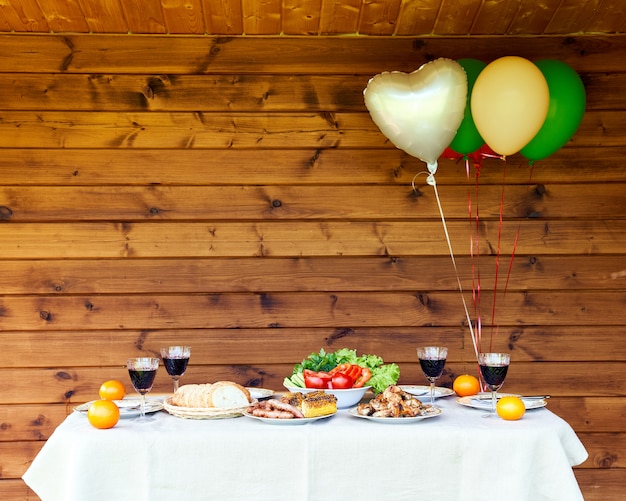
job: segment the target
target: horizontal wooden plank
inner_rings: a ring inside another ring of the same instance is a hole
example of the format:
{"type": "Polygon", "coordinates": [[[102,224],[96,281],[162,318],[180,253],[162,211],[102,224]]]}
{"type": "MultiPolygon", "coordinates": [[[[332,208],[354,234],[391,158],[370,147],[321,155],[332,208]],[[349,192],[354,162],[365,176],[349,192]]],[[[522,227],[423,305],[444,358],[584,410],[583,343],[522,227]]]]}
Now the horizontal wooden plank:
{"type": "Polygon", "coordinates": [[[434,291],[458,290],[457,273],[464,290],[473,291],[479,287],[485,291],[546,290],[607,290],[623,288],[626,275],[623,256],[551,256],[545,255],[515,256],[509,273],[509,263],[498,263],[496,256],[457,256],[456,261],[456,274],[450,256],[363,257],[283,258],[263,259],[247,258],[160,259],[0,260],[0,286],[4,295],[25,294],[194,293],[225,292],[398,291],[430,290],[434,291]],[[508,283],[495,280],[498,273],[508,273],[508,283]]]}
{"type": "Polygon", "coordinates": [[[471,57],[488,62],[502,56],[516,55],[530,59],[544,59],[547,54],[572,66],[576,71],[587,72],[620,71],[626,50],[626,36],[534,37],[496,37],[479,37],[471,38],[441,37],[410,38],[406,37],[238,37],[146,36],[136,35],[131,38],[123,36],[90,34],[45,35],[34,37],[24,34],[3,34],[0,49],[0,72],[134,73],[179,74],[255,73],[296,74],[341,74],[349,70],[351,74],[374,74],[384,71],[413,71],[427,61],[441,57],[456,59],[471,57]]]}
{"type": "MultiPolygon", "coordinates": [[[[67,221],[217,220],[221,219],[242,220],[329,220],[340,219],[370,220],[377,219],[410,220],[439,218],[440,214],[434,190],[428,188],[417,191],[408,186],[358,186],[359,196],[354,197],[355,185],[349,186],[252,186],[188,187],[138,186],[74,187],[35,187],[13,186],[0,187],[0,204],[3,220],[16,222],[67,221]]],[[[506,218],[565,218],[578,211],[588,219],[626,219],[626,183],[613,183],[609,185],[577,185],[480,186],[476,194],[475,185],[460,187],[444,186],[437,190],[447,218],[468,220],[470,204],[473,218],[478,216],[479,220],[506,218]]]]}
{"type": "MultiPolygon", "coordinates": [[[[44,445],[44,441],[29,441],[25,442],[0,442],[0,458],[2,475],[2,479],[19,479],[27,469],[34,458],[44,445]]],[[[0,481],[1,486],[3,481],[0,481]]]]}
{"type": "Polygon", "coordinates": [[[585,500],[588,501],[599,501],[616,500],[623,496],[624,490],[624,485],[626,485],[626,469],[621,468],[601,469],[585,469],[575,468],[574,472],[585,500]]]}
{"type": "Polygon", "coordinates": [[[56,428],[73,409],[71,405],[61,404],[52,404],[50,405],[0,405],[0,442],[36,441],[47,440],[56,428]]]}
{"type": "MultiPolygon", "coordinates": [[[[0,110],[91,111],[225,111],[366,111],[362,92],[367,86],[370,75],[243,75],[239,74],[195,75],[170,75],[156,74],[141,75],[42,73],[0,74],[0,110]]],[[[579,75],[586,85],[586,110],[626,110],[626,97],[615,89],[626,87],[626,73],[587,73],[579,75]]]]}
{"type": "MultiPolygon", "coordinates": [[[[244,75],[240,74],[220,75],[174,75],[152,74],[144,75],[68,74],[57,73],[45,74],[24,73],[0,74],[0,86],[7,91],[0,94],[0,110],[95,111],[187,111],[191,112],[214,111],[228,112],[239,111],[366,111],[362,92],[367,85],[369,77],[364,75],[244,75]]],[[[597,86],[602,88],[604,82],[596,78],[597,86]]]]}
{"type": "MultiPolygon", "coordinates": [[[[397,149],[343,150],[339,149],[307,150],[197,150],[190,149],[158,150],[100,149],[92,150],[70,149],[22,149],[6,148],[0,156],[0,174],[4,184],[68,186],[89,185],[264,185],[287,184],[293,185],[368,184],[403,184],[410,186],[414,177],[425,168],[425,163],[397,149]]],[[[589,148],[564,147],[546,159],[535,163],[532,169],[528,166],[528,161],[518,154],[508,158],[506,163],[496,159],[485,158],[478,172],[471,160],[469,163],[470,184],[475,185],[474,177],[479,171],[479,186],[488,185],[543,183],[543,184],[574,183],[585,185],[626,181],[626,171],[620,164],[626,154],[626,146],[589,148]]],[[[440,159],[436,178],[438,184],[468,185],[468,170],[463,160],[440,159]]],[[[421,191],[426,191],[424,176],[418,176],[414,181],[421,191]]]]}
{"type": "Polygon", "coordinates": [[[626,469],[626,433],[586,433],[580,435],[581,440],[585,446],[589,454],[589,459],[579,467],[583,468],[626,469]]]}
{"type": "MultiPolygon", "coordinates": [[[[387,360],[402,363],[415,361],[413,350],[406,347],[436,342],[449,347],[448,361],[469,363],[471,371],[475,361],[470,332],[465,327],[424,327],[292,328],[216,329],[176,329],[47,331],[44,336],[38,331],[3,331],[2,336],[3,347],[13,355],[4,362],[4,368],[24,368],[70,366],[76,364],[75,348],[79,339],[81,365],[104,367],[118,365],[120,352],[141,356],[147,353],[158,357],[160,347],[172,344],[184,344],[193,346],[193,364],[203,365],[244,363],[241,355],[241,346],[250,347],[244,361],[252,365],[294,363],[323,348],[328,352],[344,347],[357,349],[359,353],[375,353],[387,360]]],[[[626,353],[624,326],[594,326],[553,326],[501,327],[494,336],[502,349],[513,350],[515,361],[559,362],[626,361],[615,353],[626,353]]],[[[482,336],[486,343],[491,339],[491,329],[485,328],[482,336]]]]}
{"type": "Polygon", "coordinates": [[[4,501],[40,501],[40,499],[24,482],[20,477],[15,479],[0,479],[0,498],[4,501]]]}
{"type": "MultiPolygon", "coordinates": [[[[297,112],[292,113],[155,112],[109,112],[5,111],[0,114],[0,148],[235,148],[273,149],[278,148],[396,148],[375,124],[368,113],[355,113],[297,112]]],[[[570,142],[573,146],[604,147],[623,146],[623,138],[626,133],[626,113],[619,111],[588,111],[583,118],[579,129],[570,142]]]]}
{"type": "MultiPolygon", "coordinates": [[[[264,257],[450,255],[441,220],[429,222],[387,221],[348,222],[304,221],[247,222],[156,222],[16,223],[0,225],[0,244],[5,259],[82,258],[219,257],[264,257]]],[[[622,254],[626,246],[626,220],[593,221],[569,219],[548,221],[534,220],[512,221],[482,221],[479,246],[473,252],[482,255],[533,255],[539,252],[544,255],[579,254],[583,255],[622,254]]],[[[469,255],[473,228],[467,221],[450,221],[446,225],[454,254],[458,256],[469,255]]]]}
{"type": "MultiPolygon", "coordinates": [[[[167,295],[12,296],[0,298],[0,311],[4,330],[35,330],[40,331],[63,330],[195,328],[227,328],[232,329],[278,327],[317,327],[334,328],[432,326],[458,327],[467,322],[459,292],[424,292],[392,292],[364,293],[352,292],[308,293],[251,293],[167,295]]],[[[588,325],[623,326],[623,305],[626,301],[626,292],[620,291],[600,291],[590,294],[583,292],[510,292],[493,302],[491,293],[483,292],[481,305],[489,305],[482,311],[496,312],[493,322],[494,326],[567,326],[588,325]]],[[[490,314],[482,313],[483,331],[492,324],[490,314]]],[[[473,322],[471,293],[467,292],[465,299],[473,322]]],[[[502,343],[514,342],[515,337],[511,336],[502,343]]]]}
{"type": "Polygon", "coordinates": [[[298,148],[386,147],[389,143],[366,113],[341,114],[311,113],[292,113],[288,114],[272,113],[238,113],[128,112],[3,112],[0,116],[0,147],[91,148],[111,147],[116,148],[298,148]]]}
{"type": "MultiPolygon", "coordinates": [[[[6,383],[6,390],[0,396],[0,405],[28,404],[79,404],[98,397],[98,389],[103,381],[115,378],[128,384],[128,393],[133,393],[125,363],[127,356],[132,355],[131,351],[118,354],[119,362],[116,367],[82,367],[78,366],[23,369],[17,371],[13,369],[0,369],[0,374],[6,383]]],[[[598,365],[594,362],[518,362],[513,359],[502,391],[529,395],[548,394],[558,397],[622,397],[615,407],[623,406],[623,399],[626,395],[626,362],[606,362],[602,364],[604,377],[611,385],[598,385],[590,388],[588,372],[598,365]]],[[[266,364],[234,365],[198,365],[191,363],[182,381],[187,384],[231,380],[247,386],[259,386],[283,391],[283,378],[291,374],[296,359],[293,363],[274,365],[266,364]]],[[[468,372],[476,373],[476,361],[447,363],[438,385],[450,387],[455,377],[468,372]]],[[[414,362],[398,363],[401,373],[399,384],[427,384],[416,357],[414,362]]],[[[154,393],[171,393],[172,381],[162,367],[155,378],[154,393]]],[[[616,409],[606,417],[610,420],[620,411],[616,409]]],[[[608,420],[606,426],[622,426],[608,420]]]]}
{"type": "MultiPolygon", "coordinates": [[[[626,428],[623,418],[626,408],[626,398],[620,397],[590,397],[586,398],[568,397],[556,397],[549,400],[549,409],[567,421],[579,435],[592,433],[596,434],[605,433],[626,433],[626,428]]],[[[588,442],[593,443],[593,437],[589,437],[588,442]]]]}

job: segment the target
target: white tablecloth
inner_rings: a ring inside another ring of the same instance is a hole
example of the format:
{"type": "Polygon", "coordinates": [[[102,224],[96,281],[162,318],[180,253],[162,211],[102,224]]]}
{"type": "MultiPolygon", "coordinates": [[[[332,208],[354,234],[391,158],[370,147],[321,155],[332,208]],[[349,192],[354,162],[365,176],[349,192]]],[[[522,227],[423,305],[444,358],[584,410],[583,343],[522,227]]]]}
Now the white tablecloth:
{"type": "Polygon", "coordinates": [[[139,425],[131,419],[122,419],[114,429],[98,430],[90,426],[84,414],[72,413],[54,432],[22,478],[44,501],[129,501],[286,500],[290,501],[381,500],[482,501],[486,500],[529,501],[553,500],[574,501],[583,499],[571,468],[587,459],[587,452],[569,425],[546,408],[528,411],[520,421],[505,421],[496,417],[484,418],[485,411],[463,407],[452,397],[436,400],[443,411],[439,417],[406,424],[380,424],[350,416],[345,410],[330,418],[303,425],[271,425],[245,417],[219,420],[185,420],[160,412],[153,423],[139,425]]]}

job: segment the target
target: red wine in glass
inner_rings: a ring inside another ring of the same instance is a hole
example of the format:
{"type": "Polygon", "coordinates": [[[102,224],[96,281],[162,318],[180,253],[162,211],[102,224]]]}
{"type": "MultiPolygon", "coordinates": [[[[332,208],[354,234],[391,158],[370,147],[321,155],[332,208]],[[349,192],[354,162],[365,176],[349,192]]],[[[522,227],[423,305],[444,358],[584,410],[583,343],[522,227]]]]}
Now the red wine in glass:
{"type": "Polygon", "coordinates": [[[496,391],[503,385],[509,366],[500,366],[480,365],[481,374],[486,384],[491,391],[496,391]]]}
{"type": "Polygon", "coordinates": [[[440,377],[443,371],[445,365],[446,359],[441,360],[439,359],[435,360],[425,359],[420,359],[420,365],[423,372],[428,380],[430,381],[431,378],[435,380],[440,377]]]}
{"type": "Polygon", "coordinates": [[[171,376],[176,376],[180,377],[184,375],[190,358],[163,358],[163,362],[167,372],[171,376]]]}
{"type": "Polygon", "coordinates": [[[443,372],[447,356],[447,347],[428,346],[417,348],[418,359],[423,372],[430,384],[430,402],[432,406],[434,403],[435,382],[440,377],[443,372]]]}
{"type": "Polygon", "coordinates": [[[483,380],[492,393],[492,410],[495,414],[497,403],[497,392],[503,384],[507,374],[510,362],[510,354],[504,353],[480,353],[478,357],[479,366],[483,380]]]}
{"type": "Polygon", "coordinates": [[[161,348],[161,354],[165,368],[172,379],[174,384],[174,392],[178,391],[179,379],[185,374],[189,361],[191,348],[188,346],[168,346],[170,347],[161,348]]]}
{"type": "Polygon", "coordinates": [[[129,369],[129,375],[133,386],[137,392],[144,395],[151,390],[156,376],[157,370],[149,370],[133,369],[129,369]]]}
{"type": "Polygon", "coordinates": [[[131,358],[127,360],[127,367],[132,384],[135,389],[140,395],[140,415],[138,419],[139,422],[145,422],[154,419],[145,417],[145,396],[152,388],[158,368],[159,362],[159,358],[145,357],[131,358]]]}

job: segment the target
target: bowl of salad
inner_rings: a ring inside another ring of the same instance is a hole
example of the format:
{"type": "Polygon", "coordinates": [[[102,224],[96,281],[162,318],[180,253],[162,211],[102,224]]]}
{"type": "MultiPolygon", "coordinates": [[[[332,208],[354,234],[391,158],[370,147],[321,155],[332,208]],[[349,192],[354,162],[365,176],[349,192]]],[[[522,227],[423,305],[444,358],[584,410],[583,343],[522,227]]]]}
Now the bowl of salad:
{"type": "Polygon", "coordinates": [[[384,364],[381,357],[374,355],[357,355],[356,350],[345,348],[327,354],[324,349],[312,354],[294,367],[291,376],[284,379],[283,385],[291,392],[298,392],[305,393],[322,390],[333,395],[337,398],[337,408],[344,409],[357,405],[363,397],[366,391],[370,389],[375,393],[381,393],[387,386],[397,383],[400,373],[398,366],[394,363],[384,364]]]}

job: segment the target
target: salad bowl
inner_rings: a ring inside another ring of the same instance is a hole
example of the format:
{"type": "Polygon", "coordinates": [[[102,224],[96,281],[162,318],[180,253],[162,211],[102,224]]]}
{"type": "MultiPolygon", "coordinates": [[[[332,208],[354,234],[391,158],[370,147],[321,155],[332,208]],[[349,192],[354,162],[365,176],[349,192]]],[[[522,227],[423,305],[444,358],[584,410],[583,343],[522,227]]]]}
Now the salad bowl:
{"type": "Polygon", "coordinates": [[[337,409],[347,409],[356,406],[361,400],[366,392],[371,387],[367,386],[357,388],[341,389],[323,389],[323,390],[311,388],[304,388],[292,386],[284,385],[290,392],[299,392],[304,394],[318,391],[322,391],[334,395],[337,399],[337,409]]]}

